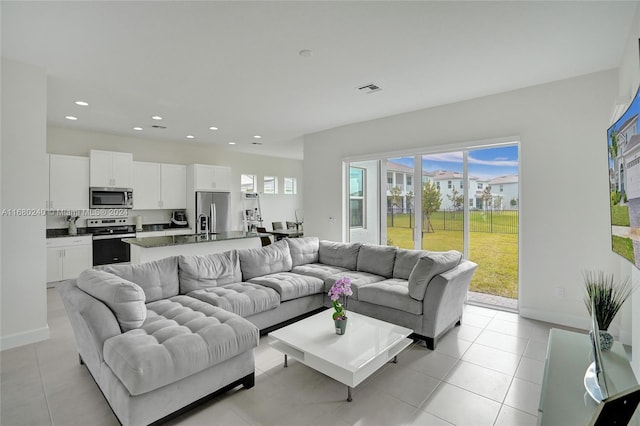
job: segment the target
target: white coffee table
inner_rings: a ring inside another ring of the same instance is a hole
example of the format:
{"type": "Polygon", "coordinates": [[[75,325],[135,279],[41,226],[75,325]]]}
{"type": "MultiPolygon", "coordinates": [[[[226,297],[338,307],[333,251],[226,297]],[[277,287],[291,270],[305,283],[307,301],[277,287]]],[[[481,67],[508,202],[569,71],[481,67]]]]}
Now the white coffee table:
{"type": "Polygon", "coordinates": [[[389,361],[397,362],[397,355],[413,342],[407,337],[414,331],[410,329],[348,311],[348,323],[346,333],[342,335],[336,335],[332,316],[333,310],[329,309],[270,333],[268,337],[270,346],[284,354],[284,367],[287,367],[287,357],[291,357],[347,386],[348,401],[352,401],[351,390],[389,361]]]}

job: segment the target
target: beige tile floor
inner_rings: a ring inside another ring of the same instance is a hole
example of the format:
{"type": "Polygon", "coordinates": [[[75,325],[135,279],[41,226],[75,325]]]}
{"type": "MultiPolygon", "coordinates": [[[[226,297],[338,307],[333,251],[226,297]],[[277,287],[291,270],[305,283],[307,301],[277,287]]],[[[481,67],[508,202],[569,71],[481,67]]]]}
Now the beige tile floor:
{"type": "MultiPolygon", "coordinates": [[[[413,344],[399,356],[399,364],[389,364],[354,390],[353,402],[346,402],[345,386],[293,360],[284,370],[282,355],[269,347],[264,336],[256,352],[256,386],[249,390],[238,388],[171,421],[172,425],[438,425],[535,425],[548,334],[551,325],[521,318],[513,313],[466,305],[462,325],[448,334],[433,352],[418,344],[413,344]]],[[[48,315],[51,337],[48,341],[0,352],[1,391],[0,422],[1,426],[36,425],[118,425],[117,421],[85,367],[79,364],[71,329],[57,291],[48,288],[48,315]]]]}

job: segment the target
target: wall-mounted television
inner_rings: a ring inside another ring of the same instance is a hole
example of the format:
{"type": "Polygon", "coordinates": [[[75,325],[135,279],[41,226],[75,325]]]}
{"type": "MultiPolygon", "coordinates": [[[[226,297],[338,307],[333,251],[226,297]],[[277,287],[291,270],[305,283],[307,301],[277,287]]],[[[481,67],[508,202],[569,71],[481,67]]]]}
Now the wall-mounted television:
{"type": "Polygon", "coordinates": [[[640,135],[639,128],[640,106],[640,89],[627,109],[607,130],[608,162],[612,244],[612,248],[614,252],[624,257],[640,269],[640,135]]]}

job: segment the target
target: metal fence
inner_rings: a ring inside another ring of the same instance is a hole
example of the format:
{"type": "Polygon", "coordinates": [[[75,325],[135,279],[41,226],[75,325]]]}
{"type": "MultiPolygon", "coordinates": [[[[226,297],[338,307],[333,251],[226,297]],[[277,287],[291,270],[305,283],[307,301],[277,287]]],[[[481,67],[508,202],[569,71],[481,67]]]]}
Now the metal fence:
{"type": "MultiPolygon", "coordinates": [[[[515,210],[474,210],[469,212],[469,222],[470,232],[500,233],[507,234],[518,234],[519,211],[515,210]]],[[[459,210],[441,210],[431,214],[429,219],[430,225],[429,230],[463,231],[464,222],[463,211],[459,210]]],[[[388,209],[387,216],[387,227],[406,228],[414,228],[414,223],[413,212],[401,212],[388,209]]],[[[423,230],[427,233],[427,223],[423,218],[423,230]]]]}

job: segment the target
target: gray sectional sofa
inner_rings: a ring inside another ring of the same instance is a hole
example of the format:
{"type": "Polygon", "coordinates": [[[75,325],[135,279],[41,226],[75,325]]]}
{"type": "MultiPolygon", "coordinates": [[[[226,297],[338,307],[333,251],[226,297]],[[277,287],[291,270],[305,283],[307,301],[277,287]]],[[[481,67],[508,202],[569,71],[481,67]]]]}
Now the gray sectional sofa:
{"type": "Polygon", "coordinates": [[[413,329],[417,338],[424,339],[428,347],[434,348],[438,338],[461,321],[463,304],[476,263],[464,260],[459,252],[430,252],[356,243],[336,243],[308,237],[298,239],[286,239],[262,248],[236,250],[204,256],[177,256],[139,265],[110,265],[84,271],[79,277],[58,287],[73,329],[81,361],[86,365],[121,423],[125,425],[146,424],[165,419],[219,393],[240,385],[248,388],[254,386],[254,348],[258,345],[259,335],[332,305],[326,293],[338,277],[350,277],[353,292],[347,309],[413,329]]]}

